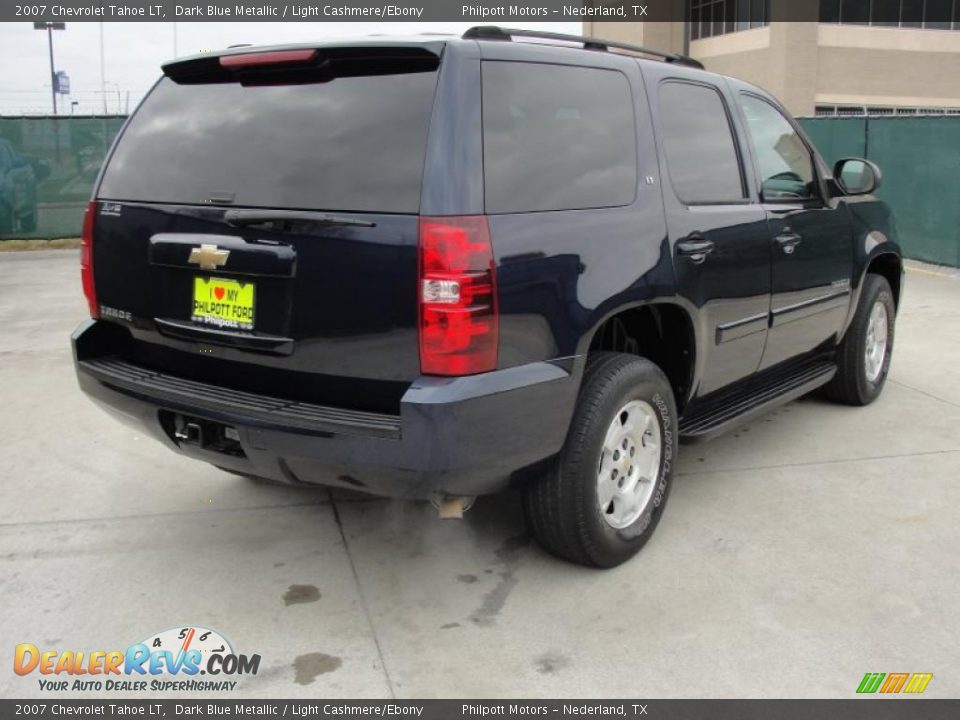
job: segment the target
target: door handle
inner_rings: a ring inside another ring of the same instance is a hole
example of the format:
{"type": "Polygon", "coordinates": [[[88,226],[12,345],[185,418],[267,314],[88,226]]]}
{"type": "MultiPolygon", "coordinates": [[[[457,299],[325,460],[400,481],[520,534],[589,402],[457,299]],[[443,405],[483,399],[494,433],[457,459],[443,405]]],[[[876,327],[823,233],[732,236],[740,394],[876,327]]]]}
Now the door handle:
{"type": "Polygon", "coordinates": [[[694,263],[698,264],[703,262],[708,254],[714,250],[714,243],[709,240],[700,238],[698,239],[688,239],[677,242],[676,249],[678,255],[687,257],[694,263]]]}
{"type": "Polygon", "coordinates": [[[785,228],[775,239],[782,249],[785,254],[792,255],[796,247],[802,240],[802,236],[790,230],[785,228]]]}

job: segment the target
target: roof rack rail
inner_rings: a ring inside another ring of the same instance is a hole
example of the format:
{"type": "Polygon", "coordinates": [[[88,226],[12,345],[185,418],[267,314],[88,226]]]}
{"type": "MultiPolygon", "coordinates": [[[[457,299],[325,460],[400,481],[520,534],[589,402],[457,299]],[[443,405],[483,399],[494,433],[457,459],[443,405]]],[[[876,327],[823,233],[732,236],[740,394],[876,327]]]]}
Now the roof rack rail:
{"type": "Polygon", "coordinates": [[[688,56],[654,50],[636,45],[614,41],[610,41],[573,35],[541,31],[505,28],[497,26],[473,26],[462,35],[463,39],[511,41],[514,37],[540,39],[581,43],[584,50],[607,51],[613,49],[622,50],[662,59],[669,63],[674,63],[699,69],[705,69],[702,63],[688,56]]]}

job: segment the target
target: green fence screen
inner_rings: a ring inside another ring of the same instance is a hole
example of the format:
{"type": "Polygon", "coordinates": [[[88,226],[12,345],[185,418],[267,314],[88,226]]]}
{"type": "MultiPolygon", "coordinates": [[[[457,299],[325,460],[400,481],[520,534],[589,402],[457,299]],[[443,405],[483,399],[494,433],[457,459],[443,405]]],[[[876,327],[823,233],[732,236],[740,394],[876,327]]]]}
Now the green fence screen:
{"type": "MultiPolygon", "coordinates": [[[[877,194],[893,207],[904,251],[908,257],[960,267],[960,117],[940,117],[840,118],[805,118],[800,121],[829,163],[846,156],[866,156],[882,168],[885,180],[877,194]]],[[[125,119],[121,117],[0,117],[0,238],[50,238],[79,236],[82,225],[82,214],[101,162],[125,119]]]]}
{"type": "Polygon", "coordinates": [[[81,233],[83,213],[99,168],[116,134],[124,122],[124,117],[0,117],[0,238],[43,238],[76,237],[81,233]]]}
{"type": "Polygon", "coordinates": [[[906,257],[952,266],[960,266],[960,116],[925,117],[811,118],[800,119],[801,124],[829,163],[846,156],[866,157],[876,163],[883,172],[883,184],[876,194],[892,206],[901,242],[906,257]]]}

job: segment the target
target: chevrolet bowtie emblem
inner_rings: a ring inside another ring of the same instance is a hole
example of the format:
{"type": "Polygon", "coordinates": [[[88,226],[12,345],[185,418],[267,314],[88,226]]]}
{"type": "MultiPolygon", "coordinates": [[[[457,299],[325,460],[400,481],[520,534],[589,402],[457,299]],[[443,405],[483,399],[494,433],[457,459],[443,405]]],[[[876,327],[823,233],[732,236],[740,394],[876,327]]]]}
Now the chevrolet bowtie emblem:
{"type": "Polygon", "coordinates": [[[199,247],[191,250],[188,260],[191,263],[199,265],[201,269],[212,270],[225,265],[230,254],[230,250],[223,250],[212,244],[203,244],[199,247]]]}

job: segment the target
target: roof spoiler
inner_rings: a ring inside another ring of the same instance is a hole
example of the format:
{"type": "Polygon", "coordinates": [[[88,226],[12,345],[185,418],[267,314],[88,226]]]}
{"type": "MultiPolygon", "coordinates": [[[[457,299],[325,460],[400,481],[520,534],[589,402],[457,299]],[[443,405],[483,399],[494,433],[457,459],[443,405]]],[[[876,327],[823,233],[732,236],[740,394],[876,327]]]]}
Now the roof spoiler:
{"type": "Polygon", "coordinates": [[[284,82],[323,82],[339,77],[417,72],[436,69],[440,58],[425,47],[388,45],[318,47],[300,46],[257,48],[238,48],[221,52],[205,53],[165,63],[162,67],[164,75],[180,84],[196,84],[226,82],[240,82],[244,84],[268,83],[282,78],[284,82]]]}

